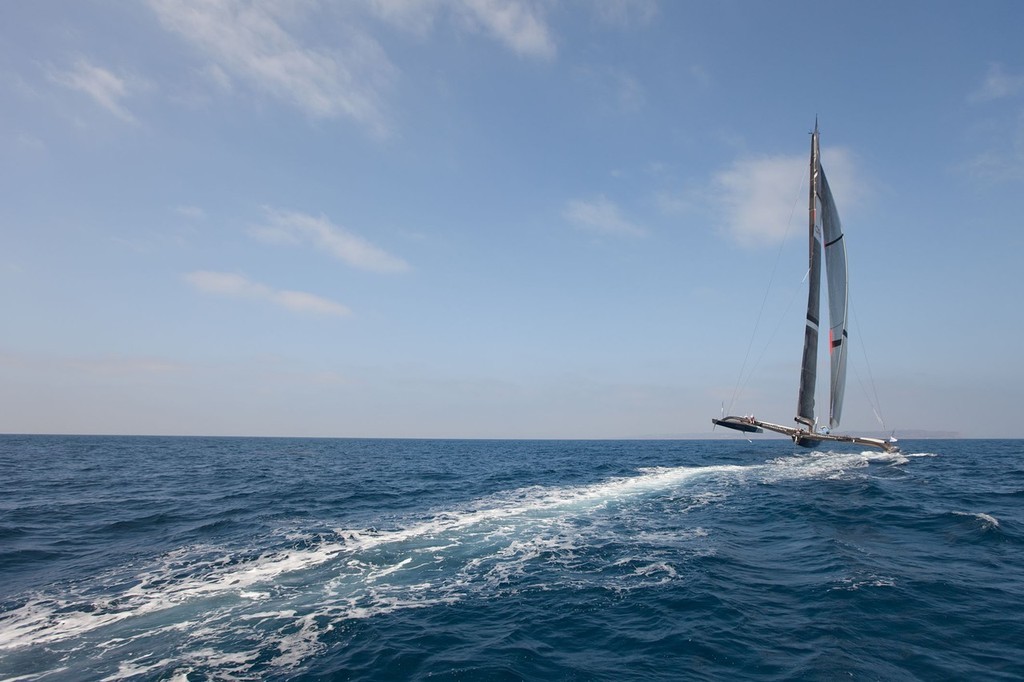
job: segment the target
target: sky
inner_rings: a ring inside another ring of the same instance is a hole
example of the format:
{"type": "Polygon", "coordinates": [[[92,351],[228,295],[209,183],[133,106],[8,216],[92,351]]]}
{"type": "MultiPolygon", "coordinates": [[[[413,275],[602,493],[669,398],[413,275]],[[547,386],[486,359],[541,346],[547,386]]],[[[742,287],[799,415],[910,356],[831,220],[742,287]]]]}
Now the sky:
{"type": "Polygon", "coordinates": [[[1024,437],[1024,362],[1016,341],[1024,337],[1020,254],[1024,248],[1024,2],[658,2],[654,0],[139,0],[38,0],[0,4],[0,433],[162,434],[355,437],[610,438],[701,436],[723,409],[789,425],[795,412],[805,296],[808,134],[819,121],[823,161],[843,222],[848,250],[853,323],[843,431],[954,432],[966,437],[1024,437]]]}

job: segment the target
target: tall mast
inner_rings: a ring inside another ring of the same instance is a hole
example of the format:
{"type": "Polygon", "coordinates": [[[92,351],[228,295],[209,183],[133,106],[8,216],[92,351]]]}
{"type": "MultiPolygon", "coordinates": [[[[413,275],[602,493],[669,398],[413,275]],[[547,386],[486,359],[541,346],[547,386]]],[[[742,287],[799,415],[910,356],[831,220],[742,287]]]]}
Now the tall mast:
{"type": "Polygon", "coordinates": [[[811,429],[815,423],[814,411],[819,327],[821,254],[821,231],[820,204],[818,200],[819,172],[820,167],[818,137],[818,127],[816,121],[811,143],[809,182],[809,250],[808,299],[805,332],[797,410],[796,421],[811,429]]]}

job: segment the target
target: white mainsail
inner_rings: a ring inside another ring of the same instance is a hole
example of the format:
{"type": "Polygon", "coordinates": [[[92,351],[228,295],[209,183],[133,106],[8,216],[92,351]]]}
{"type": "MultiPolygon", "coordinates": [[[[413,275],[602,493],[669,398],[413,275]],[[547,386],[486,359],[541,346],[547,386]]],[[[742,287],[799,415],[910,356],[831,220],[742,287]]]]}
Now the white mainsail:
{"type": "Polygon", "coordinates": [[[839,217],[827,180],[819,161],[818,174],[818,194],[823,234],[829,308],[829,349],[831,370],[829,426],[834,429],[840,423],[846,379],[846,365],[848,341],[848,282],[846,249],[839,217]]]}

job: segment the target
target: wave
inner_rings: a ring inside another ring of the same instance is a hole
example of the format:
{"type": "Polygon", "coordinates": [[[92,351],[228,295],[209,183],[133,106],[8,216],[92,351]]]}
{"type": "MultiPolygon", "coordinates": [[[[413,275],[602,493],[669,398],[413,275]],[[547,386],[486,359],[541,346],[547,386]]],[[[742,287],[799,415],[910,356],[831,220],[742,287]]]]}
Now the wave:
{"type": "Polygon", "coordinates": [[[973,518],[980,522],[980,527],[982,531],[997,530],[1001,527],[999,521],[996,517],[985,513],[977,512],[972,512],[954,511],[953,514],[957,516],[968,517],[973,518]]]}
{"type": "Polygon", "coordinates": [[[134,518],[118,520],[104,525],[96,530],[100,533],[123,534],[130,533],[145,533],[156,527],[167,525],[179,521],[179,516],[163,512],[138,516],[134,518]]]}

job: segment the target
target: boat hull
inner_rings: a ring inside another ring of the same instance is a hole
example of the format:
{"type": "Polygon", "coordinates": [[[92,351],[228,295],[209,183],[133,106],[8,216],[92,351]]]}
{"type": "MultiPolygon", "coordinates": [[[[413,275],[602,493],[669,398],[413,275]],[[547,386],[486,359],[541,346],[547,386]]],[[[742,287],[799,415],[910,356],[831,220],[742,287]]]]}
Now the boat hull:
{"type": "Polygon", "coordinates": [[[792,436],[794,443],[799,446],[809,448],[819,447],[823,441],[817,438],[814,438],[797,434],[792,436]]]}
{"type": "Polygon", "coordinates": [[[751,416],[730,416],[719,419],[712,419],[713,424],[747,433],[759,433],[767,430],[783,434],[791,438],[796,445],[810,448],[817,447],[826,442],[847,443],[877,448],[888,453],[899,453],[900,449],[894,439],[886,440],[875,438],[834,434],[816,433],[808,429],[789,427],[759,420],[751,416]]]}
{"type": "Polygon", "coordinates": [[[763,429],[750,421],[752,418],[730,416],[719,419],[712,419],[714,425],[723,427],[743,432],[754,433],[763,433],[763,429]]]}

